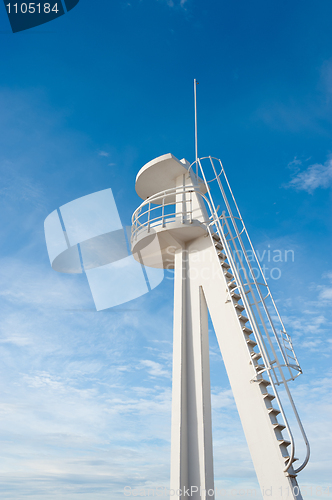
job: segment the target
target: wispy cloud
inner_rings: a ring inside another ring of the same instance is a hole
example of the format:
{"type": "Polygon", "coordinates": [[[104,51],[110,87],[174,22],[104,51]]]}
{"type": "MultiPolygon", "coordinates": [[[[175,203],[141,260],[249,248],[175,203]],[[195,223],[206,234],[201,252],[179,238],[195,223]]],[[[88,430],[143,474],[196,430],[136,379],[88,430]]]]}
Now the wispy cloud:
{"type": "Polygon", "coordinates": [[[147,368],[149,374],[153,377],[165,377],[169,378],[170,376],[170,372],[164,369],[163,365],[157,362],[150,360],[141,360],[140,363],[143,366],[147,368]]]}
{"type": "Polygon", "coordinates": [[[188,0],[166,0],[166,4],[170,7],[172,8],[176,8],[179,7],[185,9],[188,2],[188,0]]]}
{"type": "Polygon", "coordinates": [[[323,301],[328,302],[332,301],[332,273],[331,271],[329,271],[323,274],[323,278],[325,278],[329,280],[331,284],[331,285],[320,285],[317,287],[319,292],[319,297],[318,295],[319,300],[323,301]]]}
{"type": "MultiPolygon", "coordinates": [[[[299,191],[305,191],[311,194],[315,189],[320,188],[329,188],[332,184],[332,156],[323,164],[318,164],[318,163],[311,165],[306,169],[296,173],[296,174],[293,178],[288,184],[284,185],[285,188],[292,188],[299,191]]],[[[299,161],[297,161],[295,165],[299,165],[299,161]]],[[[290,163],[294,164],[294,160],[290,163]]]]}
{"type": "Polygon", "coordinates": [[[2,203],[12,204],[21,201],[27,202],[36,206],[44,208],[46,197],[43,189],[39,182],[30,178],[26,175],[18,171],[17,165],[14,162],[7,160],[0,161],[1,181],[0,194],[2,203]]]}
{"type": "Polygon", "coordinates": [[[232,391],[229,387],[228,389],[217,390],[219,391],[217,393],[214,389],[211,395],[211,401],[213,409],[215,410],[223,408],[229,408],[234,410],[235,408],[235,403],[232,391]]]}
{"type": "Polygon", "coordinates": [[[83,276],[71,276],[61,275],[50,268],[22,261],[16,258],[5,258],[0,261],[3,271],[0,277],[0,296],[8,302],[20,309],[24,306],[61,309],[80,306],[91,306],[92,302],[90,298],[87,283],[81,280],[83,276]]]}
{"type": "Polygon", "coordinates": [[[309,106],[304,107],[302,103],[298,103],[292,100],[288,102],[279,102],[270,100],[266,103],[262,103],[255,113],[255,118],[263,122],[270,127],[279,130],[283,130],[287,129],[293,133],[301,132],[303,129],[320,130],[320,126],[317,122],[316,116],[316,110],[312,110],[309,106]]]}
{"type": "Polygon", "coordinates": [[[71,500],[92,498],[115,500],[122,494],[125,485],[139,486],[154,483],[168,485],[171,393],[169,374],[163,363],[144,359],[144,350],[137,341],[138,332],[154,338],[151,316],[138,309],[133,313],[83,315],[79,312],[68,312],[63,308],[84,302],[82,285],[53,271],[37,265],[27,265],[12,257],[0,263],[5,271],[0,282],[2,317],[0,333],[0,388],[2,396],[0,406],[2,453],[0,459],[1,497],[9,499],[40,496],[46,500],[55,500],[62,495],[71,500]],[[165,387],[153,386],[150,381],[158,376],[165,387]],[[157,448],[158,462],[154,459],[157,448]]]}
{"type": "MultiPolygon", "coordinates": [[[[2,442],[0,483],[1,497],[7,500],[31,499],[56,500],[63,497],[69,500],[117,500],[122,497],[124,485],[169,484],[169,443],[170,439],[172,315],[170,301],[172,284],[166,282],[168,293],[156,291],[134,303],[135,313],[111,311],[111,314],[83,313],[93,306],[85,277],[60,275],[50,269],[42,236],[35,244],[37,258],[24,261],[26,248],[22,248],[20,256],[1,259],[0,300],[2,314],[0,329],[0,388],[2,396],[0,406],[0,437],[2,442]]],[[[255,484],[255,474],[230,388],[214,387],[212,395],[214,427],[215,474],[217,486],[255,484]]],[[[318,380],[316,385],[305,388],[298,398],[305,402],[309,393],[311,406],[307,408],[307,420],[315,425],[314,436],[316,441],[313,464],[317,471],[324,464],[318,452],[329,452],[326,437],[330,425],[326,413],[321,427],[317,407],[326,409],[326,395],[331,388],[324,382],[321,391],[318,380]]],[[[301,323],[296,324],[298,335],[306,338],[308,350],[318,349],[320,355],[331,343],[321,340],[326,317],[317,299],[312,320],[301,312],[301,323]]],[[[65,182],[69,167],[62,171],[58,198],[52,198],[51,205],[55,207],[64,202],[64,197],[76,198],[63,187],[82,172],[78,166],[77,151],[71,146],[72,156],[57,156],[57,164],[69,165],[69,159],[77,163],[76,170],[65,182]]],[[[21,191],[25,199],[35,206],[43,202],[45,187],[32,179],[24,162],[21,191]]],[[[42,163],[48,165],[49,150],[55,155],[67,150],[63,137],[59,148],[52,129],[49,141],[27,141],[44,145],[42,163]]],[[[8,189],[1,194],[9,200],[16,196],[15,184],[21,180],[17,176],[7,180],[8,189]]],[[[34,218],[30,225],[42,227],[43,217],[34,218]]],[[[315,289],[316,299],[330,287],[326,283],[325,288],[315,289]]],[[[120,164],[119,157],[107,146],[112,160],[120,164]]],[[[21,156],[36,159],[36,150],[25,156],[25,147],[21,156]]],[[[318,474],[311,482],[318,485],[323,476],[318,474]]],[[[96,157],[97,145],[89,154],[99,163],[96,157]]],[[[186,4],[178,0],[172,5],[182,7],[186,4]]],[[[296,319],[296,304],[292,309],[292,318],[296,319]]],[[[218,364],[217,352],[211,349],[218,364]]],[[[22,136],[32,128],[27,126],[22,136]]]]}
{"type": "Polygon", "coordinates": [[[324,286],[322,286],[320,291],[319,294],[319,299],[321,300],[328,301],[332,301],[332,287],[324,286]]]}

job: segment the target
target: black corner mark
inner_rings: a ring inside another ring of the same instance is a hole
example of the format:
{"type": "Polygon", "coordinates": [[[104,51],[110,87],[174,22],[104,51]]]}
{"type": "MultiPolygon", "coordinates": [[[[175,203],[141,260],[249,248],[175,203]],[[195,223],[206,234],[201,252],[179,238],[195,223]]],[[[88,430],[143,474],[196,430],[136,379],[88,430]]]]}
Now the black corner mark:
{"type": "MultiPolygon", "coordinates": [[[[33,2],[13,0],[3,0],[11,26],[13,33],[19,32],[25,30],[44,24],[61,16],[65,13],[61,0],[42,0],[33,2]]],[[[78,4],[79,0],[65,0],[65,5],[68,12],[70,10],[78,4]]]]}

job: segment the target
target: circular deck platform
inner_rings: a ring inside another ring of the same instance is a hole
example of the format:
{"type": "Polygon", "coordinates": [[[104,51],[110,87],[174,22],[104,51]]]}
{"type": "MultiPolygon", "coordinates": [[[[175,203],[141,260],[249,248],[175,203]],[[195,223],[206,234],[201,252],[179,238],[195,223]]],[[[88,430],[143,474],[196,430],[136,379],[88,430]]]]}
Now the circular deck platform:
{"type": "MultiPolygon", "coordinates": [[[[190,175],[188,171],[189,164],[186,160],[180,161],[170,153],[168,153],[152,160],[143,166],[137,174],[135,188],[138,195],[144,200],[158,193],[175,187],[176,183],[176,178],[182,175],[190,175]]],[[[207,191],[206,187],[202,179],[198,179],[199,188],[204,195],[207,191]]],[[[169,197],[169,202],[173,201],[169,197]]]]}
{"type": "Polygon", "coordinates": [[[194,219],[191,223],[188,221],[176,221],[168,223],[163,227],[158,225],[155,230],[152,226],[149,231],[145,228],[138,232],[137,239],[132,244],[132,254],[136,260],[149,267],[170,269],[174,269],[174,258],[176,250],[182,248],[184,244],[201,236],[208,234],[206,225],[194,219]]]}

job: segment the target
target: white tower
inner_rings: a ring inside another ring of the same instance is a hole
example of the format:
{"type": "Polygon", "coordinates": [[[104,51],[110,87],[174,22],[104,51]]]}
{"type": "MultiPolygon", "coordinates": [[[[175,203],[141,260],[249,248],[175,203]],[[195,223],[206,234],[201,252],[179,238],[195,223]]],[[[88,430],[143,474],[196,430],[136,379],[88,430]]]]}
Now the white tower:
{"type": "Polygon", "coordinates": [[[208,327],[208,309],[212,320],[260,486],[269,492],[271,500],[286,498],[302,499],[295,477],[309,460],[309,446],[287,383],[301,373],[291,340],[285,329],[258,261],[220,160],[209,157],[197,160],[191,165],[185,160],[179,161],[169,153],[151,161],[140,170],[136,179],[136,191],[144,201],[132,216],[132,250],[137,259],[152,267],[174,268],[174,329],[171,461],[171,487],[181,498],[190,495],[194,500],[212,498],[214,489],[208,327]],[[295,443],[277,389],[282,383],[294,412],[307,447],[307,455],[302,465],[295,468],[295,443]],[[154,239],[159,245],[150,245],[154,239]]]}

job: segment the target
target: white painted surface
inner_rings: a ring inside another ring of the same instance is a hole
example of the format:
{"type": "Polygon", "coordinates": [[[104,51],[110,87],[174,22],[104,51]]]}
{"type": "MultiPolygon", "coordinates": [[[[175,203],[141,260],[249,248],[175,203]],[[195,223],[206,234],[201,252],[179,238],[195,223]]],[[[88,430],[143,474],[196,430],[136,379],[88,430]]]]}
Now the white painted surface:
{"type": "MultiPolygon", "coordinates": [[[[297,484],[296,479],[284,473],[285,459],[282,455],[280,445],[264,399],[262,386],[251,381],[256,374],[245,337],[234,304],[230,300],[225,276],[212,239],[209,234],[190,234],[186,226],[188,222],[184,216],[182,228],[178,220],[176,228],[167,226],[154,228],[164,245],[173,244],[173,255],[168,256],[168,263],[173,259],[175,271],[174,294],[173,396],[172,407],[171,464],[171,489],[176,490],[193,487],[191,498],[195,500],[214,497],[199,494],[200,490],[214,490],[209,355],[208,340],[207,307],[210,313],[243,427],[260,486],[267,496],[272,500],[287,498],[302,500],[301,494],[293,495],[293,489],[297,484]]],[[[153,185],[156,174],[165,162],[174,160],[165,155],[144,166],[136,181],[142,185],[143,174],[152,194],[159,192],[153,185]],[[149,171],[153,174],[149,180],[149,171]]],[[[194,184],[194,175],[180,170],[175,178],[177,163],[173,175],[173,186],[170,186],[170,175],[167,180],[167,188],[194,184]]],[[[192,203],[194,207],[196,220],[207,223],[207,214],[202,198],[194,193],[192,203]]],[[[188,205],[188,194],[176,194],[177,212],[182,215],[188,205]]],[[[165,189],[162,182],[157,184],[159,190],[165,189]]],[[[283,447],[284,455],[287,448],[283,447]]]]}
{"type": "Polygon", "coordinates": [[[177,251],[175,255],[174,327],[173,382],[171,454],[171,483],[170,488],[175,491],[190,488],[193,500],[206,499],[207,495],[200,496],[200,491],[214,490],[212,438],[211,405],[208,330],[208,317],[205,299],[201,288],[197,287],[192,288],[189,276],[189,270],[186,248],[177,251]]]}
{"type": "Polygon", "coordinates": [[[141,168],[137,175],[135,187],[137,193],[143,200],[161,191],[171,188],[175,186],[175,180],[179,175],[188,173],[186,166],[177,159],[170,153],[168,153],[157,158],[149,162],[141,168]]]}
{"type": "MultiPolygon", "coordinates": [[[[220,263],[210,238],[201,237],[187,245],[189,259],[188,266],[190,270],[190,288],[193,294],[195,289],[202,287],[207,303],[235,400],[259,482],[262,489],[271,491],[270,499],[274,500],[284,498],[286,491],[290,491],[291,486],[297,486],[296,480],[286,476],[284,472],[285,462],[282,456],[279,444],[265,404],[259,384],[250,382],[255,374],[243,332],[241,328],[232,302],[228,301],[227,287],[220,263]]],[[[200,322],[197,314],[194,321],[200,322]]],[[[289,498],[294,498],[291,493],[289,498]]],[[[299,494],[298,499],[302,498],[299,494]]]]}

